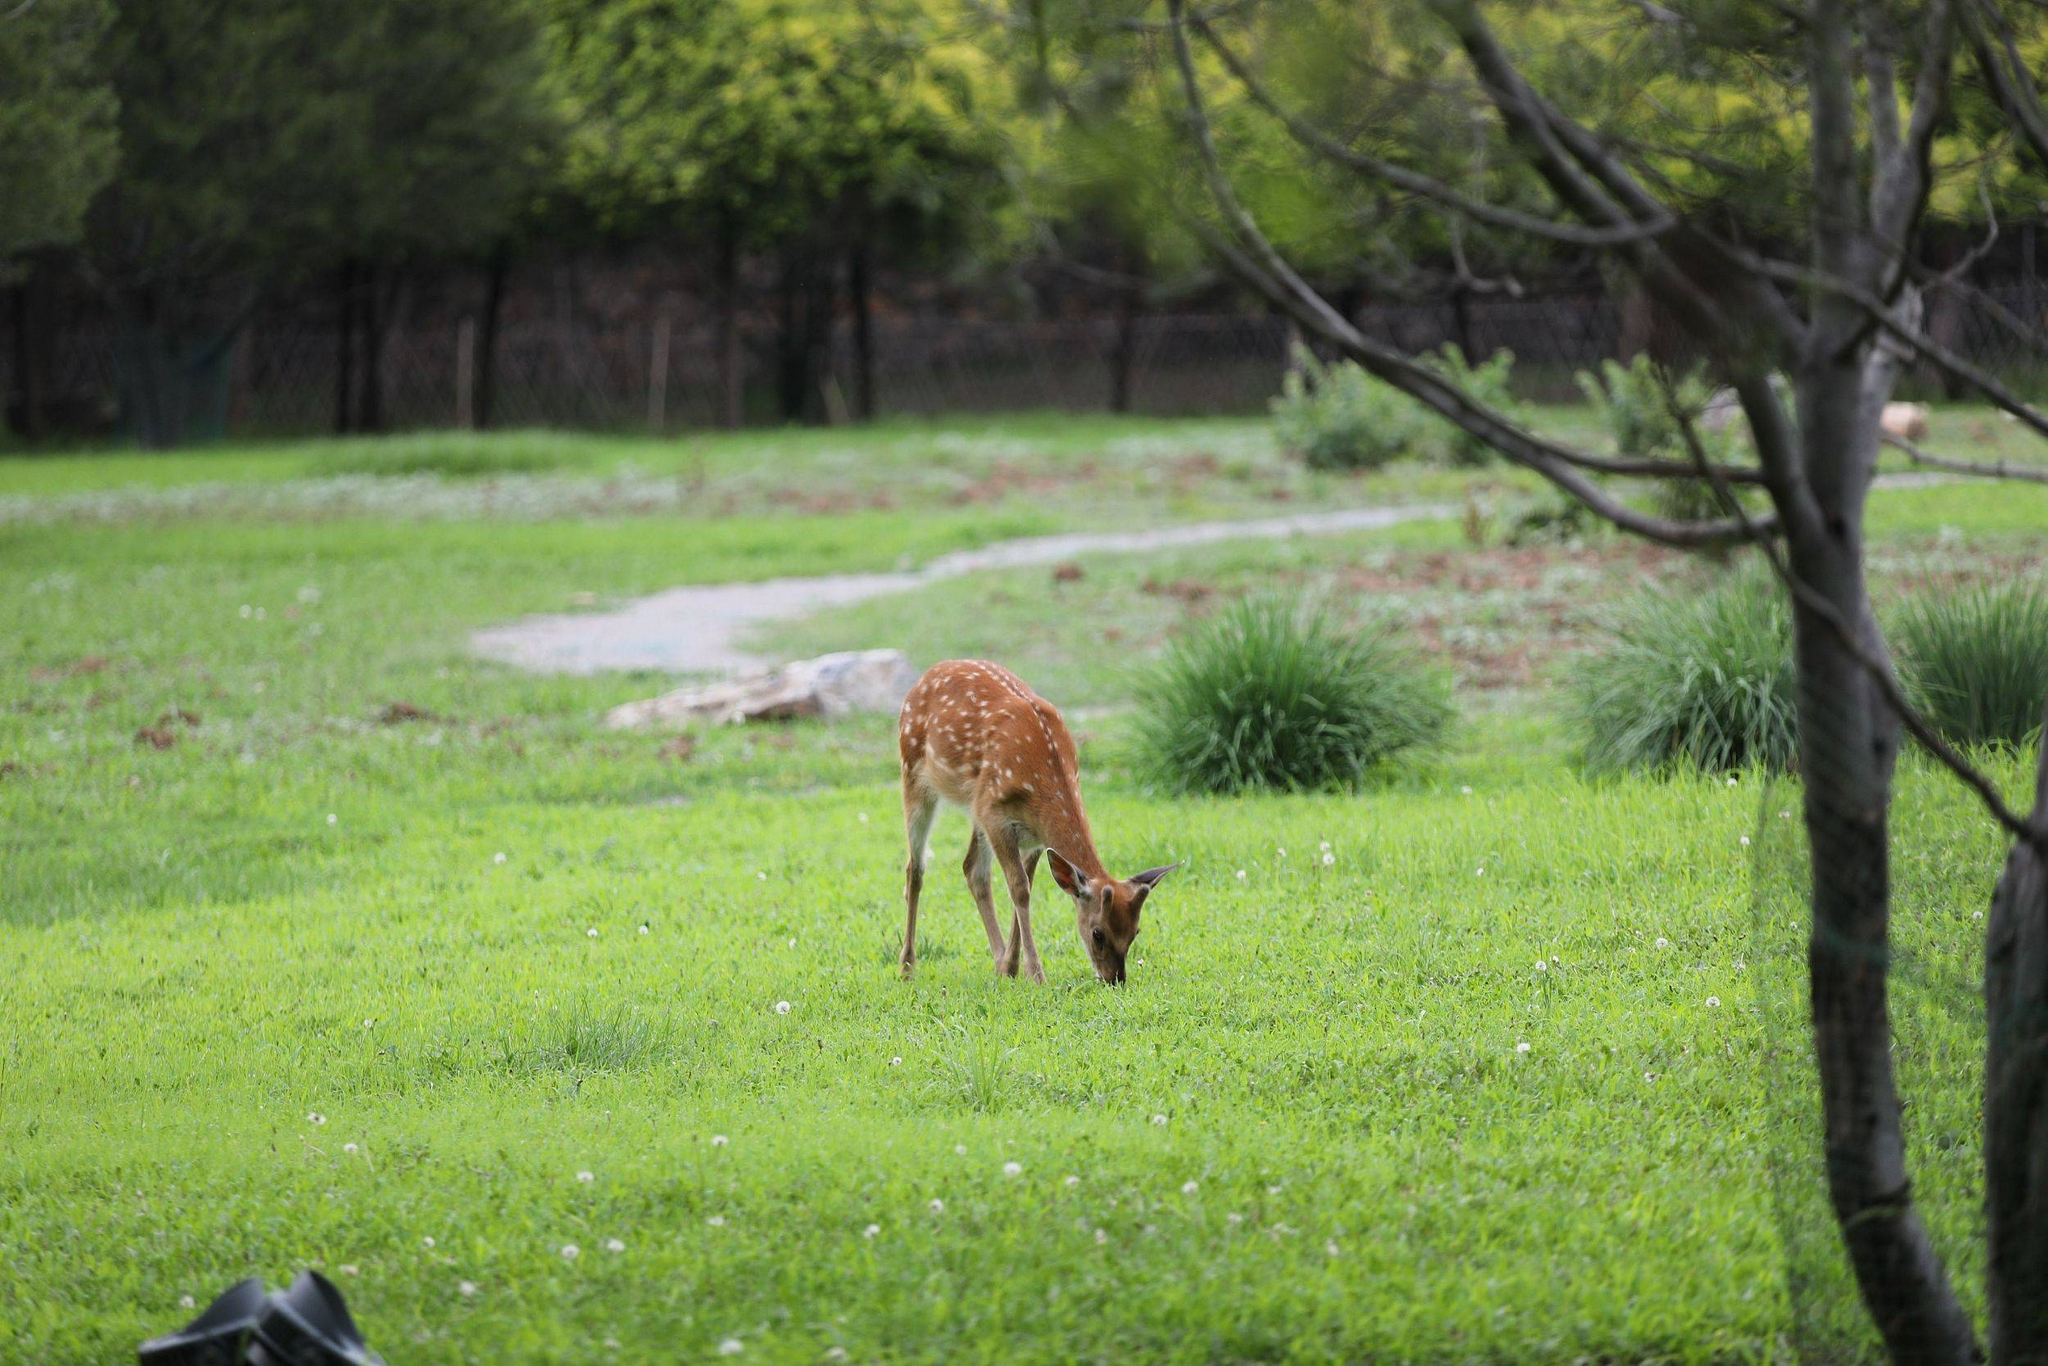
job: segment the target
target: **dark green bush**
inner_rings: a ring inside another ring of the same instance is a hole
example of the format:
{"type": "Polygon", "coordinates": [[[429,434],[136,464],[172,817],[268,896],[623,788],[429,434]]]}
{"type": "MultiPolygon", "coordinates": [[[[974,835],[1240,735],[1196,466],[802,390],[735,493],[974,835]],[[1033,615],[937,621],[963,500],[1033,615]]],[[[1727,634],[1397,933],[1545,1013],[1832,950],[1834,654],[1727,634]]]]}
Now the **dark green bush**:
{"type": "Polygon", "coordinates": [[[2037,584],[2021,582],[1974,588],[1952,593],[1924,593],[1904,603],[1896,615],[1894,638],[1901,676],[1913,704],[1947,740],[1957,744],[2030,746],[2039,734],[2048,697],[2048,591],[2037,584]]]}
{"type": "Polygon", "coordinates": [[[1438,740],[1453,717],[1447,679],[1421,665],[1385,628],[1350,632],[1322,609],[1293,600],[1267,598],[1237,603],[1173,643],[1141,689],[1140,739],[1156,778],[1176,790],[1227,793],[1249,789],[1312,790],[1354,785],[1375,765],[1404,750],[1438,740]]]}
{"type": "Polygon", "coordinates": [[[1782,590],[1766,573],[1746,572],[1701,595],[1647,591],[1619,611],[1610,625],[1612,643],[1580,664],[1569,693],[1569,711],[1583,739],[1586,764],[1595,771],[1656,768],[1679,763],[1715,773],[1757,765],[1775,771],[1789,770],[1795,762],[1797,741],[1790,615],[1782,590]]]}

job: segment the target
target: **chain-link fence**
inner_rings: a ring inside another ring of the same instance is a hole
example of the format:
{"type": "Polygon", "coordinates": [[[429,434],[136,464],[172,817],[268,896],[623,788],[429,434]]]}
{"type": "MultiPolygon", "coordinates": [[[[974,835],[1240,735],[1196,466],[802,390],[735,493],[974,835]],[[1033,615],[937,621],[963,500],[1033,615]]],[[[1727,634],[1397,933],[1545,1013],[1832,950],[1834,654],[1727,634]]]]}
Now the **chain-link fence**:
{"type": "MultiPolygon", "coordinates": [[[[1270,314],[1175,312],[1045,322],[934,315],[879,318],[870,331],[866,365],[878,414],[1122,409],[1160,415],[1250,413],[1264,410],[1288,361],[1291,329],[1270,314]]],[[[393,430],[471,426],[487,401],[491,426],[673,431],[715,425],[723,416],[724,377],[713,325],[702,309],[657,304],[626,314],[565,313],[507,321],[487,350],[473,309],[423,310],[388,324],[376,363],[377,424],[393,430]]],[[[1354,314],[1364,331],[1413,354],[1454,342],[1476,357],[1505,348],[1516,355],[1516,387],[1529,399],[1575,398],[1574,373],[1643,348],[1682,361],[1687,338],[1609,295],[1579,293],[1365,306],[1354,314]]],[[[352,410],[360,411],[364,348],[345,361],[333,322],[303,312],[258,318],[247,327],[221,373],[226,431],[238,435],[299,435],[335,430],[345,365],[354,367],[352,410]]],[[[118,324],[76,309],[39,339],[36,390],[44,425],[52,430],[105,435],[122,427],[118,324]]],[[[1928,329],[1953,349],[2027,388],[2038,388],[2042,359],[2022,334],[2048,313],[2048,286],[2012,280],[1982,289],[1950,289],[1929,302],[1928,329]]],[[[771,324],[752,318],[739,351],[739,393],[747,421],[780,421],[788,402],[771,324]]],[[[840,320],[813,380],[825,390],[819,409],[832,418],[853,412],[862,364],[851,325],[840,320]]],[[[0,375],[9,377],[9,415],[20,407],[19,333],[0,337],[0,375]]]]}

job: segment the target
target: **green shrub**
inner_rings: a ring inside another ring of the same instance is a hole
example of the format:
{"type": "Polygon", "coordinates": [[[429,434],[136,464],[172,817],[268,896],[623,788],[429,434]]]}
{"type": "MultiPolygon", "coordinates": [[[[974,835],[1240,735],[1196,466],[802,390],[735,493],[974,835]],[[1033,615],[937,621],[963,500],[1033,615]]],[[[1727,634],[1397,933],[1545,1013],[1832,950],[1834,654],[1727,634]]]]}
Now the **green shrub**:
{"type": "Polygon", "coordinates": [[[1768,575],[1748,571],[1703,594],[1648,591],[1621,609],[1609,627],[1614,638],[1607,649],[1582,661],[1569,691],[1569,712],[1584,741],[1586,766],[1595,771],[1657,768],[1682,763],[1713,773],[1759,765],[1774,771],[1789,771],[1797,756],[1790,612],[1781,589],[1768,575]]]}
{"type": "Polygon", "coordinates": [[[1281,447],[1316,470],[1376,469],[1409,452],[1419,437],[1418,410],[1410,398],[1348,360],[1326,365],[1304,348],[1296,347],[1295,362],[1283,380],[1282,394],[1271,405],[1281,447]]]}
{"type": "Polygon", "coordinates": [[[1894,639],[1899,655],[1900,673],[1911,701],[1945,738],[1957,744],[2031,746],[2041,731],[2044,705],[2048,705],[2048,590],[2024,581],[1941,594],[1925,593],[1907,602],[1898,613],[1894,639]]]}
{"type": "Polygon", "coordinates": [[[1695,431],[1710,459],[1729,463],[1742,454],[1747,443],[1734,423],[1715,429],[1699,423],[1714,393],[1698,368],[1678,378],[1667,400],[1659,367],[1645,354],[1635,355],[1626,366],[1610,359],[1602,362],[1599,376],[1584,370],[1576,374],[1578,386],[1601,416],[1618,452],[1627,455],[1689,462],[1692,456],[1671,410],[1672,402],[1694,422],[1695,431]]]}
{"type": "Polygon", "coordinates": [[[1140,737],[1156,778],[1176,790],[1227,793],[1248,789],[1315,790],[1354,785],[1375,765],[1404,750],[1438,740],[1453,716],[1447,681],[1398,645],[1386,627],[1353,633],[1332,619],[1326,610],[1296,600],[1267,598],[1239,602],[1174,642],[1141,689],[1140,737]]]}
{"type": "MultiPolygon", "coordinates": [[[[1435,354],[1423,357],[1423,362],[1446,377],[1479,402],[1515,420],[1520,420],[1519,406],[1510,391],[1509,382],[1515,356],[1504,348],[1476,367],[1469,364],[1458,345],[1447,343],[1435,354]]],[[[1498,453],[1488,444],[1447,420],[1437,419],[1441,426],[1441,450],[1447,462],[1455,466],[1476,467],[1493,462],[1498,453]]]]}

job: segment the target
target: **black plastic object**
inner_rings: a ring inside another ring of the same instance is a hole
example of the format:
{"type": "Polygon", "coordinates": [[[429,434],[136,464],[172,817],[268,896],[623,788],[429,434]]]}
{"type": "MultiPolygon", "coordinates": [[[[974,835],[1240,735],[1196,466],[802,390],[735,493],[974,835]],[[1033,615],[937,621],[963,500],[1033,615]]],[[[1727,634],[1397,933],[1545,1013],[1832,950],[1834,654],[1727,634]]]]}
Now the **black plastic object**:
{"type": "Polygon", "coordinates": [[[138,1350],[140,1366],[241,1366],[252,1331],[269,1298],[260,1279],[251,1277],[229,1288],[183,1329],[144,1342],[138,1350]]]}
{"type": "Polygon", "coordinates": [[[287,1289],[271,1296],[257,1318],[246,1356],[249,1366],[385,1366],[381,1358],[368,1349],[337,1288],[320,1273],[309,1270],[302,1272],[287,1289]]]}

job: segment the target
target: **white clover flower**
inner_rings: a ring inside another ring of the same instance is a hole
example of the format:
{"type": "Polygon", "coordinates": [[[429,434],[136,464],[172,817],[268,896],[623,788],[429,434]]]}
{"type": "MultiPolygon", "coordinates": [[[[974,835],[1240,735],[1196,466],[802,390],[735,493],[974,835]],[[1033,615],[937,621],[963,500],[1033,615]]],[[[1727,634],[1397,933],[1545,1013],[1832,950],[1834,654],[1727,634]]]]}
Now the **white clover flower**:
{"type": "Polygon", "coordinates": [[[1233,1226],[1240,1225],[1243,1221],[1243,1215],[1236,1212],[1232,1212],[1226,1215],[1226,1220],[1228,1224],[1233,1226]]]}
{"type": "Polygon", "coordinates": [[[1247,880],[1247,871],[1241,868],[1237,870],[1235,875],[1238,880],[1242,882],[1247,880]]]}
{"type": "Polygon", "coordinates": [[[580,1248],[573,1243],[563,1245],[560,1249],[560,1256],[566,1260],[575,1260],[580,1254],[580,1248]]]}
{"type": "Polygon", "coordinates": [[[589,927],[586,932],[588,938],[594,939],[600,936],[598,929],[594,927],[589,927]]]}
{"type": "Polygon", "coordinates": [[[1081,1179],[1076,1175],[1070,1175],[1064,1178],[1063,1184],[1068,1188],[1073,1188],[1079,1185],[1081,1179]]]}
{"type": "Polygon", "coordinates": [[[587,1184],[594,1182],[594,1172],[587,1170],[582,1170],[576,1173],[576,1181],[580,1183],[587,1184]]]}
{"type": "Polygon", "coordinates": [[[857,813],[857,822],[864,824],[868,823],[869,819],[868,813],[864,812],[857,813]]]}
{"type": "Polygon", "coordinates": [[[1195,1180],[1191,1179],[1183,1183],[1181,1190],[1184,1195],[1193,1195],[1197,1193],[1199,1189],[1199,1183],[1195,1180]]]}
{"type": "Polygon", "coordinates": [[[1276,855],[1281,858],[1285,858],[1287,856],[1285,848],[1276,846],[1276,855]]]}
{"type": "Polygon", "coordinates": [[[329,812],[326,817],[326,823],[330,826],[335,826],[338,822],[338,817],[335,813],[329,812]]]}
{"type": "Polygon", "coordinates": [[[1332,846],[1330,841],[1325,840],[1320,842],[1319,849],[1325,852],[1330,851],[1332,846]]]}
{"type": "Polygon", "coordinates": [[[730,1356],[739,1354],[744,1351],[744,1344],[737,1338],[729,1337],[720,1342],[717,1349],[720,1356],[730,1356]]]}
{"type": "Polygon", "coordinates": [[[196,1300],[192,1295],[188,1294],[180,1297],[178,1304],[181,1309],[189,1310],[196,1307],[196,1300]]]}
{"type": "Polygon", "coordinates": [[[954,1150],[957,1155],[965,1155],[967,1151],[965,1144],[956,1144],[954,1150]]]}
{"type": "Polygon", "coordinates": [[[767,875],[765,871],[757,871],[757,879],[763,882],[767,881],[767,875]]]}
{"type": "Polygon", "coordinates": [[[1535,970],[1539,972],[1545,972],[1549,969],[1549,964],[1547,960],[1540,958],[1535,963],[1535,970]]]}
{"type": "Polygon", "coordinates": [[[1707,999],[1706,1003],[1709,1008],[1717,1008],[1721,1005],[1720,997],[1711,994],[1707,999]]]}
{"type": "Polygon", "coordinates": [[[343,1153],[350,1155],[354,1155],[359,1151],[357,1143],[349,1142],[343,1145],[343,1153]]]}
{"type": "Polygon", "coordinates": [[[436,1239],[430,1235],[428,1236],[423,1237],[423,1246],[428,1249],[433,1249],[436,1245],[436,1239]]]}
{"type": "Polygon", "coordinates": [[[345,1276],[354,1277],[359,1276],[359,1268],[352,1264],[342,1264],[337,1269],[340,1274],[345,1276]]]}
{"type": "Polygon", "coordinates": [[[786,1000],[782,1000],[777,1002],[774,1008],[777,1014],[787,1016],[791,1011],[792,1007],[790,1002],[786,1000]]]}
{"type": "Polygon", "coordinates": [[[1519,1041],[1516,1046],[1516,1050],[1517,1054],[1528,1054],[1531,1050],[1531,1045],[1526,1041],[1519,1041]]]}
{"type": "Polygon", "coordinates": [[[788,939],[788,947],[795,948],[797,944],[797,940],[794,936],[788,939]]]}
{"type": "Polygon", "coordinates": [[[1466,785],[1461,787],[1461,793],[1465,795],[1471,795],[1473,792],[1473,787],[1466,785]]]}
{"type": "Polygon", "coordinates": [[[1003,1172],[1006,1177],[1014,1178],[1022,1174],[1023,1169],[1021,1163],[1014,1161],[1004,1163],[1003,1172]]]}
{"type": "Polygon", "coordinates": [[[1326,851],[1322,855],[1321,861],[1323,866],[1327,867],[1333,866],[1335,861],[1334,854],[1326,851]]]}
{"type": "Polygon", "coordinates": [[[1151,1118],[1151,1124],[1165,1126],[1168,1122],[1168,1117],[1162,1113],[1155,1113],[1151,1118]]]}
{"type": "Polygon", "coordinates": [[[877,1237],[881,1230],[879,1224],[875,1224],[871,1223],[864,1228],[863,1233],[864,1238],[871,1240],[877,1237]]]}
{"type": "Polygon", "coordinates": [[[729,1141],[727,1136],[723,1134],[714,1134],[710,1141],[713,1146],[723,1146],[727,1145],[729,1141]]]}
{"type": "Polygon", "coordinates": [[[944,1212],[944,1204],[942,1200],[938,1198],[933,1198],[929,1203],[929,1208],[932,1213],[936,1214],[944,1212]]]}
{"type": "Polygon", "coordinates": [[[1660,936],[1655,940],[1654,948],[1663,949],[1669,947],[1669,941],[1666,937],[1660,936]]]}
{"type": "Polygon", "coordinates": [[[625,1244],[620,1240],[616,1238],[606,1240],[605,1247],[608,1252],[615,1254],[623,1253],[625,1249],[625,1244]]]}
{"type": "Polygon", "coordinates": [[[493,861],[494,865],[503,865],[506,861],[507,855],[502,852],[496,852],[493,857],[493,861]]]}
{"type": "Polygon", "coordinates": [[[892,1056],[890,1063],[891,1066],[900,1066],[903,1061],[902,1057],[900,1056],[892,1056]]]}
{"type": "Polygon", "coordinates": [[[458,1293],[465,1298],[472,1297],[478,1292],[475,1282],[464,1280],[458,1283],[458,1293]]]}
{"type": "Polygon", "coordinates": [[[1107,1231],[1101,1228],[1096,1228],[1094,1235],[1094,1240],[1099,1245],[1107,1244],[1108,1239],[1107,1231]]]}
{"type": "Polygon", "coordinates": [[[1750,837],[1746,835],[1739,836],[1739,843],[1741,847],[1747,847],[1751,844],[1750,837]]]}
{"type": "Polygon", "coordinates": [[[1325,1249],[1326,1255],[1333,1258],[1341,1255],[1341,1250],[1335,1239],[1331,1238],[1326,1240],[1325,1249]]]}
{"type": "Polygon", "coordinates": [[[327,1120],[325,1116],[318,1112],[309,1112],[307,1118],[309,1122],[317,1126],[326,1124],[327,1120]]]}
{"type": "Polygon", "coordinates": [[[638,928],[638,933],[643,936],[650,934],[650,926],[646,923],[642,923],[638,928]]]}
{"type": "Polygon", "coordinates": [[[708,1226],[716,1228],[725,1226],[727,1221],[723,1215],[713,1215],[708,1217],[706,1221],[708,1226]]]}

